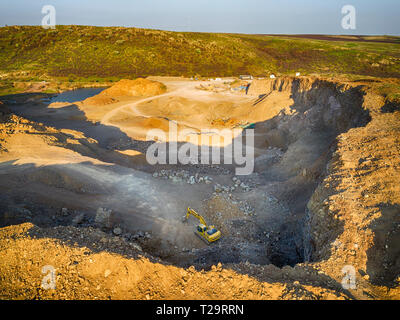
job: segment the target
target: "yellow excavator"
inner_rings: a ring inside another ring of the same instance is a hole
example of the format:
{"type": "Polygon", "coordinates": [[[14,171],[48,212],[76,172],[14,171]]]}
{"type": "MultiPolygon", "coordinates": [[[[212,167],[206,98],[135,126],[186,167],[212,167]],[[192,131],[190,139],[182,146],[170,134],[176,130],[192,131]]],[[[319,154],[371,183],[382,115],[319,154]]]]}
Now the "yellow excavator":
{"type": "Polygon", "coordinates": [[[187,208],[187,212],[185,217],[183,218],[183,222],[187,221],[189,219],[190,215],[192,215],[200,221],[200,223],[196,228],[194,232],[198,236],[204,241],[208,244],[210,244],[213,242],[217,241],[221,236],[221,232],[214,227],[216,226],[210,225],[209,227],[203,217],[196,212],[196,211],[190,208],[187,208]]]}

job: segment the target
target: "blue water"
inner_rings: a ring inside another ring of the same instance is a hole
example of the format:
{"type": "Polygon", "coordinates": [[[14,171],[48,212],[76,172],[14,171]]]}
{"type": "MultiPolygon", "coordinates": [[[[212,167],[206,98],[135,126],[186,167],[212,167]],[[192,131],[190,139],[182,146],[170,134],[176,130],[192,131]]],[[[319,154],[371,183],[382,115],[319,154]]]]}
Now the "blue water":
{"type": "Polygon", "coordinates": [[[75,102],[84,100],[88,98],[96,95],[103,91],[106,88],[83,88],[79,89],[73,90],[63,92],[60,94],[56,96],[51,99],[50,103],[57,102],[64,102],[73,103],[75,102]]]}

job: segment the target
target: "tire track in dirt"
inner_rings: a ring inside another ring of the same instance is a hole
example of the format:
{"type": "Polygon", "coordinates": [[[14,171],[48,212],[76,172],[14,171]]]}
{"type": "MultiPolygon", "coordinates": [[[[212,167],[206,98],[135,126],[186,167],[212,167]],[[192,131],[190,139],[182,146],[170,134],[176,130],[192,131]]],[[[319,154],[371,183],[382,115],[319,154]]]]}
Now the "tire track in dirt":
{"type": "Polygon", "coordinates": [[[142,103],[155,99],[173,95],[179,93],[177,92],[183,91],[187,87],[180,89],[165,93],[160,95],[148,97],[145,98],[137,101],[136,102],[124,105],[112,110],[106,114],[105,114],[101,120],[101,123],[105,125],[112,125],[109,120],[114,116],[121,110],[125,108],[132,108],[130,109],[138,115],[136,116],[146,117],[150,117],[137,110],[136,106],[142,103]]]}

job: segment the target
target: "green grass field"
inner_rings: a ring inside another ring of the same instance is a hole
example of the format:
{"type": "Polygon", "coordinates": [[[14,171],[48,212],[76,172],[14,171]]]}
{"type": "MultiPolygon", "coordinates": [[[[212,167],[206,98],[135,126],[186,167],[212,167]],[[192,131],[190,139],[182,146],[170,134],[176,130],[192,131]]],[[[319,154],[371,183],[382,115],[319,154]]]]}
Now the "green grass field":
{"type": "MultiPolygon", "coordinates": [[[[280,74],[292,74],[297,71],[306,74],[335,75],[351,75],[362,77],[400,78],[400,43],[381,43],[349,41],[334,41],[259,35],[227,34],[175,32],[116,27],[59,26],[54,30],[45,30],[40,27],[26,26],[0,27],[0,71],[2,75],[2,88],[12,90],[12,79],[6,75],[24,71],[24,81],[42,80],[44,76],[61,81],[75,82],[80,81],[98,82],[115,81],[121,78],[131,78],[152,75],[187,76],[237,76],[241,74],[251,74],[255,76],[265,76],[271,73],[280,74]]],[[[390,37],[393,42],[399,42],[400,38],[390,37]]],[[[374,37],[374,39],[384,39],[384,37],[374,37]]]]}

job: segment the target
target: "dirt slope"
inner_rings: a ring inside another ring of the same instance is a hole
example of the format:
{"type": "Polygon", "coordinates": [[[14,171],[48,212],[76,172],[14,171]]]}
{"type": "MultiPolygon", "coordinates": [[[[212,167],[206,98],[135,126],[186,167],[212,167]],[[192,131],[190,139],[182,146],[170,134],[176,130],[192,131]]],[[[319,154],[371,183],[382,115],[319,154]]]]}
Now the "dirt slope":
{"type": "MultiPolygon", "coordinates": [[[[29,223],[1,229],[0,244],[1,259],[0,298],[5,299],[166,299],[198,299],[202,300],[213,299],[294,299],[298,298],[319,299],[343,299],[347,296],[316,286],[290,285],[271,282],[261,282],[249,276],[239,274],[231,270],[216,266],[210,271],[197,271],[193,268],[183,269],[151,261],[141,256],[140,251],[128,247],[129,253],[136,252],[137,259],[128,259],[121,255],[111,254],[105,251],[95,252],[85,247],[80,247],[46,238],[31,238],[27,233],[33,227],[29,223]],[[41,267],[45,265],[57,265],[57,288],[53,290],[45,290],[40,288],[42,278],[41,267]]],[[[91,245],[103,238],[92,231],[72,228],[63,232],[69,232],[70,244],[83,237],[91,245]]],[[[46,235],[50,230],[34,230],[35,236],[40,236],[42,232],[46,235]]],[[[127,246],[124,242],[115,244],[122,247],[127,246]]]]}

